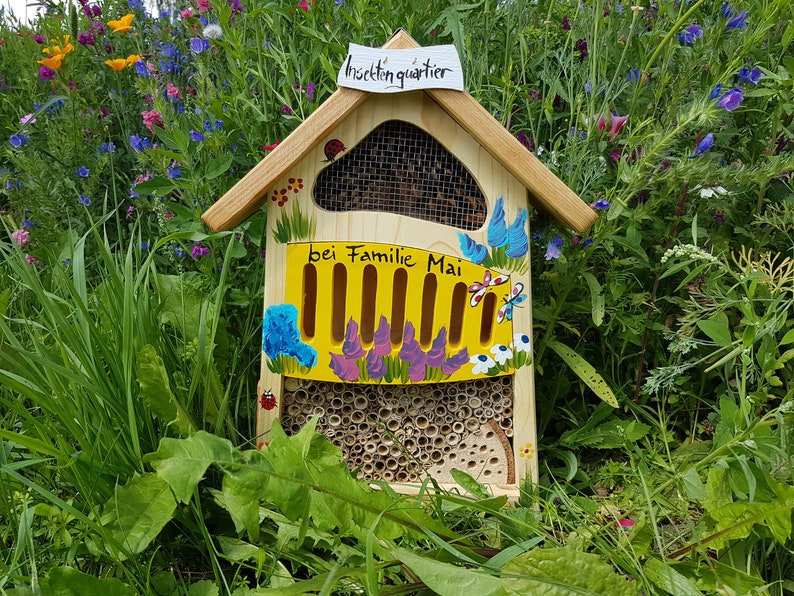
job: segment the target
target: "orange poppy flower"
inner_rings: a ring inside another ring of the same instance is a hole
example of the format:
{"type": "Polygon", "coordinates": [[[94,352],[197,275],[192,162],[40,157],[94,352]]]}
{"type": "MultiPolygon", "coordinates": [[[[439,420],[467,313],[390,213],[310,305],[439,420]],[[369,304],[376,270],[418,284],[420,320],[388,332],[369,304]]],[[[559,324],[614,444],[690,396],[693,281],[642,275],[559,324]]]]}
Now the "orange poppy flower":
{"type": "Polygon", "coordinates": [[[107,22],[108,26],[112,28],[114,32],[127,32],[133,28],[132,21],[134,17],[134,13],[128,13],[122,17],[118,20],[111,20],[107,22]]]}
{"type": "Polygon", "coordinates": [[[143,58],[139,55],[130,55],[126,58],[126,62],[129,66],[130,65],[134,64],[139,61],[143,58]]]}
{"type": "Polygon", "coordinates": [[[55,54],[37,62],[53,70],[56,70],[60,68],[65,54],[55,54]]]}
{"type": "Polygon", "coordinates": [[[117,58],[115,59],[110,59],[105,61],[105,64],[109,66],[113,69],[118,72],[122,71],[127,65],[127,60],[123,58],[117,58]]]}

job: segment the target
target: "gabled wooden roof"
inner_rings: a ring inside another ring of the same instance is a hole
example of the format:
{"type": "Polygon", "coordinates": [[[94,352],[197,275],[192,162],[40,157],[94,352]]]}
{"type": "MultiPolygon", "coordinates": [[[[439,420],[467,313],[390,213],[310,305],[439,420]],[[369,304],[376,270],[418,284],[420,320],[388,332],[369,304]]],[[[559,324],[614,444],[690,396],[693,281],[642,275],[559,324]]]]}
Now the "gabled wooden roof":
{"type": "MultiPolygon", "coordinates": [[[[425,89],[426,93],[506,169],[528,189],[531,203],[540,210],[548,213],[567,227],[583,233],[598,219],[594,211],[544,165],[467,92],[445,89],[425,89]]],[[[204,213],[202,219],[214,232],[226,230],[244,221],[258,210],[266,200],[266,194],[275,183],[322,141],[345,118],[367,99],[369,92],[340,87],[271,152],[204,213]]],[[[408,49],[420,46],[405,30],[400,30],[382,47],[386,49],[408,49]]]]}

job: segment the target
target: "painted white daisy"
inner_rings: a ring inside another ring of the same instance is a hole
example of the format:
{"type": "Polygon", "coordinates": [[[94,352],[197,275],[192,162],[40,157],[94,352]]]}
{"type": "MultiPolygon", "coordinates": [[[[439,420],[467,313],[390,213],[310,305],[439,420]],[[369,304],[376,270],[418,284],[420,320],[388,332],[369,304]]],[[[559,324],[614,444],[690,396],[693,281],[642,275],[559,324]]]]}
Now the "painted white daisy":
{"type": "Polygon", "coordinates": [[[527,353],[531,352],[531,339],[528,334],[520,333],[515,333],[512,341],[511,347],[518,352],[523,352],[527,353]]]}
{"type": "Polygon", "coordinates": [[[495,365],[495,361],[489,356],[485,354],[478,354],[471,357],[469,361],[474,365],[472,372],[475,374],[486,374],[495,365]]]}
{"type": "Polygon", "coordinates": [[[511,349],[506,346],[499,344],[493,346],[490,350],[494,357],[494,360],[500,364],[500,365],[504,365],[507,361],[513,357],[513,353],[511,349]]]}

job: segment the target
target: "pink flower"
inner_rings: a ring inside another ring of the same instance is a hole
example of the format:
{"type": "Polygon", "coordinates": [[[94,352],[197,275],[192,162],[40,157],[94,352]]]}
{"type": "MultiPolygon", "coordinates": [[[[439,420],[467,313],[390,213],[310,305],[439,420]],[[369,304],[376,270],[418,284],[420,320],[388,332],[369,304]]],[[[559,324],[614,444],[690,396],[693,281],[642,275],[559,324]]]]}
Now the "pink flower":
{"type": "Polygon", "coordinates": [[[169,98],[175,98],[179,101],[181,98],[181,94],[179,89],[171,82],[166,82],[166,93],[169,98]]]}
{"type": "Polygon", "coordinates": [[[604,114],[600,114],[598,118],[597,125],[598,130],[603,132],[606,128],[606,118],[604,114]]]}
{"type": "Polygon", "coordinates": [[[203,13],[208,11],[211,7],[210,0],[197,0],[197,6],[199,13],[203,13]]]}
{"type": "Polygon", "coordinates": [[[186,9],[181,11],[181,17],[186,20],[190,17],[191,17],[193,13],[192,8],[188,8],[186,9]]]}
{"type": "Polygon", "coordinates": [[[24,126],[24,125],[31,124],[31,125],[36,123],[36,119],[34,115],[35,114],[30,113],[20,118],[20,124],[24,126]]]}
{"type": "Polygon", "coordinates": [[[152,134],[154,133],[153,127],[156,126],[163,128],[164,124],[162,116],[155,110],[145,111],[140,112],[143,119],[143,123],[152,134]]]}
{"type": "Polygon", "coordinates": [[[627,529],[631,528],[635,525],[635,521],[629,518],[622,518],[618,523],[618,524],[621,528],[625,528],[627,529]]]}
{"type": "Polygon", "coordinates": [[[25,256],[26,262],[30,265],[36,265],[38,262],[38,258],[32,255],[26,254],[25,256]]]}
{"type": "Polygon", "coordinates": [[[616,137],[620,130],[626,122],[628,118],[628,115],[625,116],[613,115],[610,118],[610,129],[611,141],[615,141],[616,137]]]}
{"type": "Polygon", "coordinates": [[[344,355],[332,353],[330,355],[330,366],[335,374],[342,380],[347,381],[356,381],[361,373],[355,360],[348,359],[343,356],[344,355]]]}
{"type": "Polygon", "coordinates": [[[11,238],[19,247],[23,247],[29,244],[30,240],[30,235],[28,231],[24,229],[19,229],[11,233],[11,238]]]}

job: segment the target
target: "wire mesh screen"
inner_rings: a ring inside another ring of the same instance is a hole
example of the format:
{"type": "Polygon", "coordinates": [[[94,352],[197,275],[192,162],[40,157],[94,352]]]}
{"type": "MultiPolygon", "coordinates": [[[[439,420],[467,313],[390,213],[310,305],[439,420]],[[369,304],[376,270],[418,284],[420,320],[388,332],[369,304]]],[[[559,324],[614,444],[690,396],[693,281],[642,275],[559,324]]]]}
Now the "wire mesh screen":
{"type": "Polygon", "coordinates": [[[335,139],[326,144],[326,155],[332,163],[319,174],[314,187],[313,194],[316,204],[329,211],[377,211],[397,214],[442,224],[465,230],[477,230],[484,224],[486,216],[486,202],[480,189],[472,176],[458,160],[428,133],[407,122],[393,120],[382,123],[349,152],[344,151],[343,141],[335,139]]]}

